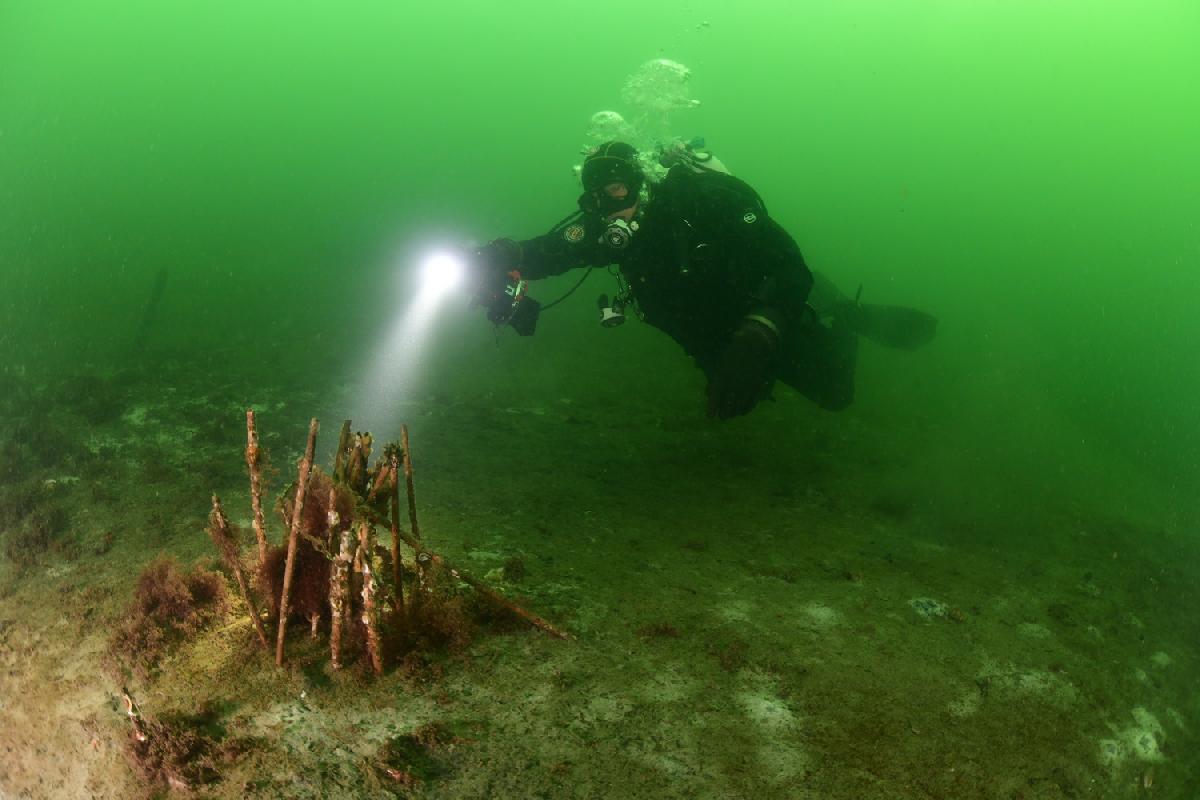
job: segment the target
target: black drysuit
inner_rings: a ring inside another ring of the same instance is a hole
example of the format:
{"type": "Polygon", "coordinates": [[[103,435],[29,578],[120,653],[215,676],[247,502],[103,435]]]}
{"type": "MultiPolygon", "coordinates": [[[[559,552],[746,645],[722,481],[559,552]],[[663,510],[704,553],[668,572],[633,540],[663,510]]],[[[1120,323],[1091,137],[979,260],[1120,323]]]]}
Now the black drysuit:
{"type": "Polygon", "coordinates": [[[749,316],[769,319],[780,335],[769,376],[788,384],[824,408],[840,410],[852,402],[858,337],[844,326],[822,324],[807,303],[814,280],[795,241],[769,214],[758,194],[743,181],[723,173],[693,170],[678,164],[654,188],[637,221],[638,228],[627,247],[617,250],[601,241],[606,222],[590,216],[539,237],[523,241],[497,240],[485,248],[486,260],[495,268],[520,271],[522,277],[531,280],[557,275],[575,267],[617,265],[627,283],[641,318],[674,338],[709,376],[724,349],[749,316]]]}

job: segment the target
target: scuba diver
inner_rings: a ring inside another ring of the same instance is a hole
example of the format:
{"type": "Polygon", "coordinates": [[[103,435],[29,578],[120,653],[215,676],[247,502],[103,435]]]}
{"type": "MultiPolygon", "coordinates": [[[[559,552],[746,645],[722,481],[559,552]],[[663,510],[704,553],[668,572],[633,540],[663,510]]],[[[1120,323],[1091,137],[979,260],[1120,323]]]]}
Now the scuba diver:
{"type": "Polygon", "coordinates": [[[891,347],[914,349],[933,339],[937,320],[924,312],[899,307],[861,304],[809,269],[795,241],[770,215],[755,189],[732,175],[710,154],[688,143],[660,151],[658,161],[667,170],[664,178],[650,186],[634,146],[612,140],[590,150],[582,164],[579,209],[542,236],[522,241],[500,238],[475,251],[473,258],[484,277],[476,298],[494,324],[509,324],[524,336],[533,334],[541,306],[527,293],[527,281],[558,275],[574,268],[616,266],[619,292],[612,300],[600,297],[602,324],[621,324],[626,307],[673,338],[706,375],[707,415],[724,420],[746,414],[770,394],[775,381],[789,385],[824,409],[840,410],[852,402],[859,335],[891,347]]]}

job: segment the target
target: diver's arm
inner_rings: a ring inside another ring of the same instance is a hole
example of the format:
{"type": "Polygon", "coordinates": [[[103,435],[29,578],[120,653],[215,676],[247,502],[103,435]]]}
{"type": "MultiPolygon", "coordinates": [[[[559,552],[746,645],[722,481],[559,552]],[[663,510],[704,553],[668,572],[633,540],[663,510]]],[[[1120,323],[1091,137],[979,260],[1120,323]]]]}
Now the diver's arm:
{"type": "Polygon", "coordinates": [[[597,245],[598,233],[589,229],[593,225],[578,221],[540,236],[525,240],[497,239],[479,250],[480,256],[488,268],[505,272],[517,269],[526,280],[535,280],[562,274],[573,268],[607,263],[597,245]]]}

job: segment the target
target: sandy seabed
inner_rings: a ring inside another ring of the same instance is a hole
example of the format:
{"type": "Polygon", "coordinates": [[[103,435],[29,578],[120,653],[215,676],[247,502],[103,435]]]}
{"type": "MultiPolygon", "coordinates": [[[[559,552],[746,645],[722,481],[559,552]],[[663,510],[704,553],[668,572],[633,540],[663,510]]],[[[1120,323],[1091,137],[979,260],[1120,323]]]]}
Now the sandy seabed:
{"type": "MultiPolygon", "coordinates": [[[[407,406],[426,542],[574,634],[565,642],[522,627],[481,628],[463,652],[439,654],[418,674],[392,668],[376,680],[359,663],[337,674],[299,626],[291,633],[289,667],[279,671],[259,648],[242,604],[167,655],[153,676],[128,683],[147,719],[204,712],[212,737],[233,743],[208,783],[184,790],[141,783],[127,760],[131,729],[106,652],[142,568],[160,553],[215,563],[204,529],[210,491],[220,492],[235,523],[249,524],[243,457],[245,388],[193,382],[194,364],[92,379],[85,404],[59,379],[12,375],[4,413],[11,455],[25,459],[6,482],[37,481],[67,516],[67,529],[27,566],[0,565],[0,798],[124,798],[188,792],[201,797],[658,798],[1006,798],[1193,798],[1200,795],[1196,517],[1121,473],[1121,463],[1095,457],[1096,473],[1131,496],[1025,469],[1022,458],[963,444],[969,423],[929,414],[890,423],[877,404],[831,416],[791,395],[724,426],[711,423],[677,400],[588,392],[530,396],[513,389],[418,398],[407,406]],[[407,756],[414,781],[389,778],[386,752],[418,731],[433,731],[407,756]],[[525,566],[519,578],[498,569],[515,557],[525,566]]],[[[321,461],[327,460],[350,390],[321,392],[281,384],[252,391],[279,492],[299,455],[309,414],[322,417],[321,461]]]]}

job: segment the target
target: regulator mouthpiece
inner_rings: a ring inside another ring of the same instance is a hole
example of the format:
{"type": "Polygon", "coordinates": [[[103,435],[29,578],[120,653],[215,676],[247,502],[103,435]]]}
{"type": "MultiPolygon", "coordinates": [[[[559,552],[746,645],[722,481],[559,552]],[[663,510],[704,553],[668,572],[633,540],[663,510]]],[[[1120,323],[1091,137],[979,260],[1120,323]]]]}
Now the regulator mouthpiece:
{"type": "Polygon", "coordinates": [[[615,250],[623,250],[629,245],[639,226],[637,221],[628,221],[622,218],[616,218],[609,221],[601,237],[601,242],[615,250]]]}

